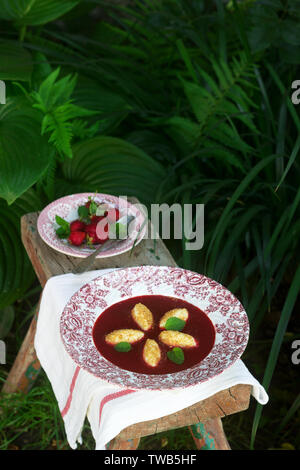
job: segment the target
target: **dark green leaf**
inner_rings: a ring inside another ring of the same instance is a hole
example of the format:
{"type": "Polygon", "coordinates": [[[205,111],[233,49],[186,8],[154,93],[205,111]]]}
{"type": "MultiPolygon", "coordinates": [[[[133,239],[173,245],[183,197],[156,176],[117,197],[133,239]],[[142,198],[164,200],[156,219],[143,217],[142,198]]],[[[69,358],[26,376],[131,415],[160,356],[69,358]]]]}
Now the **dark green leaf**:
{"type": "Polygon", "coordinates": [[[131,349],[131,344],[127,342],[120,342],[114,346],[114,349],[119,352],[129,352],[131,349]]]}
{"type": "Polygon", "coordinates": [[[60,216],[56,215],[55,219],[58,225],[59,225],[65,229],[69,228],[70,225],[69,222],[68,222],[62,218],[60,216]]]}
{"type": "Polygon", "coordinates": [[[168,350],[167,355],[168,359],[177,364],[183,364],[184,360],[184,353],[182,349],[178,347],[176,347],[169,351],[168,350]]]}
{"type": "Polygon", "coordinates": [[[85,219],[89,217],[89,208],[85,206],[82,206],[78,207],[78,215],[81,220],[85,219]]]}
{"type": "Polygon", "coordinates": [[[19,42],[6,40],[0,39],[0,79],[5,80],[11,80],[30,81],[31,76],[32,72],[32,59],[30,54],[19,42]]]}
{"type": "Polygon", "coordinates": [[[12,20],[23,25],[40,25],[54,20],[68,12],[78,4],[80,0],[63,0],[65,1],[57,0],[0,0],[0,18],[8,20],[12,20]]]}
{"type": "Polygon", "coordinates": [[[81,142],[73,146],[73,159],[65,162],[62,167],[64,178],[70,181],[77,181],[76,190],[80,189],[93,192],[97,190],[109,194],[132,196],[139,198],[141,202],[153,201],[153,196],[162,180],[167,174],[165,168],[140,149],[122,139],[113,137],[101,136],[81,142]]]}
{"type": "Polygon", "coordinates": [[[282,24],[282,37],[286,43],[296,46],[300,46],[300,28],[299,21],[285,20],[282,24]]]}
{"type": "Polygon", "coordinates": [[[96,202],[92,200],[91,201],[91,202],[89,206],[89,214],[91,215],[95,215],[97,211],[98,206],[96,202]]]}
{"type": "Polygon", "coordinates": [[[20,197],[10,206],[2,199],[0,199],[0,308],[9,305],[22,296],[34,281],[35,277],[33,269],[21,240],[20,233],[20,219],[22,215],[31,212],[35,212],[42,209],[41,202],[34,191],[31,189],[20,197]],[[10,261],[14,259],[14,264],[10,261]]]}
{"type": "Polygon", "coordinates": [[[4,339],[10,331],[13,324],[13,323],[15,316],[14,308],[11,306],[7,306],[0,310],[0,339],[4,339]]]}
{"type": "Polygon", "coordinates": [[[57,224],[60,226],[56,231],[57,236],[60,238],[68,238],[70,234],[70,224],[62,218],[60,216],[56,215],[55,219],[57,224]]]}
{"type": "Polygon", "coordinates": [[[10,204],[41,178],[46,171],[50,161],[50,157],[53,152],[53,148],[48,144],[47,139],[40,136],[40,113],[29,106],[25,100],[19,99],[8,100],[6,105],[0,105],[0,197],[2,197],[10,204]]]}
{"type": "Polygon", "coordinates": [[[171,317],[166,321],[165,328],[167,330],[182,331],[182,330],[184,327],[186,322],[183,320],[179,318],[175,317],[171,317]]]}
{"type": "Polygon", "coordinates": [[[69,237],[70,233],[70,229],[62,228],[64,227],[59,227],[56,231],[57,236],[62,239],[67,238],[69,237]]]}

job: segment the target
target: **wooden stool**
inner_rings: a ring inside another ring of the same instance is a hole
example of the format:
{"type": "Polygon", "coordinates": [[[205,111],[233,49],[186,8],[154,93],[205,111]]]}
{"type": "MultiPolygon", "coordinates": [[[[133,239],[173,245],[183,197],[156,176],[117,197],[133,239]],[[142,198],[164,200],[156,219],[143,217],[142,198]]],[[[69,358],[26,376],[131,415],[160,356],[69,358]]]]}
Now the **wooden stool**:
{"type": "MultiPolygon", "coordinates": [[[[176,413],[157,419],[132,425],[121,431],[118,436],[110,442],[108,448],[116,450],[137,449],[141,437],[172,429],[188,426],[198,449],[230,449],[222,425],[221,418],[225,416],[247,409],[249,405],[251,386],[241,384],[219,392],[210,397],[176,413]]],[[[22,240],[42,287],[44,286],[50,277],[72,272],[80,260],[57,252],[46,245],[40,237],[37,231],[37,225],[38,213],[30,213],[21,218],[21,230],[22,240]]],[[[2,391],[9,394],[18,391],[27,392],[34,382],[40,369],[40,365],[34,350],[34,340],[38,311],[32,321],[23,343],[5,383],[2,391]]],[[[90,270],[145,265],[153,265],[176,266],[176,263],[161,239],[155,240],[146,239],[136,246],[132,253],[128,252],[111,258],[103,259],[97,259],[90,270]]],[[[137,202],[132,197],[131,202],[137,202]]]]}

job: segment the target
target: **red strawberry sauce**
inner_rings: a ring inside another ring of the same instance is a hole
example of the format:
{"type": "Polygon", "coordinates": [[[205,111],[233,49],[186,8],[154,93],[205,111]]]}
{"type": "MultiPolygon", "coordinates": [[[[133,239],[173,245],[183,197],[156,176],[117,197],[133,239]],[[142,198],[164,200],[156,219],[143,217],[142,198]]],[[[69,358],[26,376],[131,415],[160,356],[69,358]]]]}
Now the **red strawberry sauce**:
{"type": "Polygon", "coordinates": [[[171,297],[156,295],[147,295],[128,299],[117,303],[111,306],[102,313],[95,323],[93,330],[93,337],[94,343],[101,355],[114,364],[123,369],[139,373],[148,374],[161,374],[174,373],[191,367],[197,364],[207,356],[214,345],[215,337],[215,330],[213,324],[205,313],[195,306],[185,301],[171,297]],[[171,349],[158,340],[158,335],[162,330],[159,326],[159,322],[164,313],[175,308],[187,308],[189,313],[189,317],[182,332],[192,335],[197,340],[197,346],[192,348],[183,348],[185,359],[184,363],[180,365],[174,363],[167,358],[167,351],[171,349]],[[105,343],[105,336],[114,330],[127,328],[140,329],[131,316],[131,309],[138,303],[142,303],[150,309],[153,315],[155,325],[152,329],[144,333],[145,335],[143,339],[133,344],[130,352],[117,352],[112,345],[105,343]],[[143,359],[143,348],[147,338],[156,340],[161,348],[161,360],[157,367],[151,367],[147,365],[143,359]]]}

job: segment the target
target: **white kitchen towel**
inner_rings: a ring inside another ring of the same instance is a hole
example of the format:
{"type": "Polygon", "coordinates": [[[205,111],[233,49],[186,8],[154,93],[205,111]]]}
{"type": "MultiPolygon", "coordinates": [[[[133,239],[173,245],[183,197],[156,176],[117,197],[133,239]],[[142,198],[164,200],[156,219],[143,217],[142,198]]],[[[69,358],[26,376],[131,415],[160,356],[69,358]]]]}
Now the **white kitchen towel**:
{"type": "Polygon", "coordinates": [[[45,285],[40,305],[35,338],[35,347],[38,358],[51,383],[55,395],[64,421],[67,438],[71,448],[75,449],[81,441],[81,432],[86,416],[89,421],[95,442],[95,450],[104,450],[106,444],[128,426],[136,423],[154,419],[174,413],[229,387],[239,384],[250,384],[252,388],[252,395],[261,404],[267,404],[268,396],[265,390],[249,371],[241,360],[236,361],[233,365],[217,376],[201,384],[181,390],[173,391],[141,391],[127,390],[110,384],[82,369],[77,365],[66,351],[62,342],[60,334],[60,316],[66,304],[73,294],[85,284],[95,278],[112,270],[106,269],[79,274],[66,274],[52,277],[45,285]]]}

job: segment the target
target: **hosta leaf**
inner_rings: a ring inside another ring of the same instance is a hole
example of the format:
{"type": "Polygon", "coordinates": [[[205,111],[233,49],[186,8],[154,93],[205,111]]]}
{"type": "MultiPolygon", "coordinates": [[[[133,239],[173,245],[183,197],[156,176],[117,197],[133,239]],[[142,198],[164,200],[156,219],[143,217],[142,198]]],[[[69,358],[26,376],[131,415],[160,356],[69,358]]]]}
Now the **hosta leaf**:
{"type": "Polygon", "coordinates": [[[30,54],[27,50],[22,47],[20,43],[13,41],[6,40],[0,39],[0,79],[5,80],[14,80],[29,81],[31,77],[32,69],[32,59],[30,54]]]}
{"type": "Polygon", "coordinates": [[[30,286],[34,282],[35,277],[33,269],[21,240],[20,231],[20,219],[23,214],[40,210],[42,208],[40,199],[31,188],[30,190],[25,193],[14,203],[10,206],[2,199],[0,199],[0,309],[10,304],[20,297],[30,286]]]}
{"type": "Polygon", "coordinates": [[[79,76],[78,79],[77,85],[72,96],[76,104],[84,108],[91,110],[93,110],[99,114],[99,127],[101,131],[101,134],[108,133],[122,122],[128,115],[131,112],[132,108],[120,95],[107,88],[100,85],[97,81],[89,79],[83,76],[79,76]]]}
{"type": "Polygon", "coordinates": [[[57,0],[0,0],[0,18],[16,21],[23,25],[39,25],[47,23],[56,19],[63,15],[72,9],[78,4],[80,0],[63,0],[65,1],[57,0]]]}
{"type": "Polygon", "coordinates": [[[93,138],[77,144],[73,145],[73,159],[69,161],[64,162],[62,169],[64,179],[73,184],[75,189],[95,191],[119,195],[135,196],[145,202],[152,202],[156,191],[162,179],[166,177],[166,170],[158,163],[139,148],[124,140],[105,136],[93,138]]]}
{"type": "Polygon", "coordinates": [[[152,156],[156,160],[164,162],[176,162],[176,157],[175,150],[172,146],[170,141],[160,132],[155,132],[148,130],[135,130],[127,136],[127,140],[133,144],[144,150],[148,155],[152,156]]]}
{"type": "Polygon", "coordinates": [[[249,10],[249,22],[252,26],[248,33],[248,39],[253,52],[256,52],[264,50],[271,45],[278,39],[282,27],[280,18],[276,11],[276,5],[268,5],[261,2],[254,2],[253,6],[249,10]]]}
{"type": "Polygon", "coordinates": [[[9,205],[36,182],[40,178],[47,168],[49,163],[49,157],[52,151],[46,139],[41,137],[40,130],[40,118],[39,113],[31,108],[22,100],[17,99],[13,100],[9,100],[7,104],[0,107],[0,197],[5,198],[9,205]]]}

